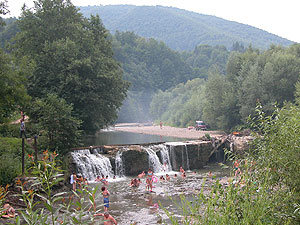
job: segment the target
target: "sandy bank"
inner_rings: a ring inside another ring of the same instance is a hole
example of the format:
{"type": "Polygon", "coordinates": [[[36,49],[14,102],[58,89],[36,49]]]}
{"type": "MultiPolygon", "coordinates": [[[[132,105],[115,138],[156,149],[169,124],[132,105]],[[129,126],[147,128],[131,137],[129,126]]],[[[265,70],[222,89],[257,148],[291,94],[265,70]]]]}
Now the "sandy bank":
{"type": "Polygon", "coordinates": [[[126,126],[122,126],[122,124],[118,124],[115,126],[115,130],[136,133],[138,133],[156,135],[174,137],[192,139],[197,139],[203,136],[207,133],[212,137],[220,137],[226,135],[224,132],[220,131],[197,131],[194,129],[182,128],[178,128],[167,126],[163,126],[161,129],[160,126],[144,126],[137,124],[132,124],[132,127],[130,124],[126,124],[126,126]]]}

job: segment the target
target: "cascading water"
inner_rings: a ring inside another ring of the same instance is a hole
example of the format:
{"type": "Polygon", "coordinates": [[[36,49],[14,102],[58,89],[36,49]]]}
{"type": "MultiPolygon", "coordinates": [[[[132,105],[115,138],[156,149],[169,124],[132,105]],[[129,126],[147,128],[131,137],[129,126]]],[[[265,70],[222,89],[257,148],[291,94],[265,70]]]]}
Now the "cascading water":
{"type": "Polygon", "coordinates": [[[169,149],[170,155],[169,153],[170,157],[170,162],[172,169],[177,168],[176,157],[175,153],[174,152],[174,147],[175,146],[171,145],[170,144],[169,149]]]}
{"type": "Polygon", "coordinates": [[[160,152],[162,160],[163,166],[163,170],[166,172],[172,171],[172,168],[170,158],[169,152],[168,148],[164,145],[160,144],[162,145],[159,145],[161,149],[160,152]]]}
{"type": "Polygon", "coordinates": [[[116,155],[115,162],[116,174],[117,176],[122,177],[125,175],[125,170],[122,158],[122,155],[124,150],[119,150],[116,155]]]}
{"type": "Polygon", "coordinates": [[[185,143],[185,147],[186,159],[186,167],[189,172],[190,169],[189,160],[187,146],[185,143]]]}
{"type": "Polygon", "coordinates": [[[85,149],[83,150],[78,150],[71,153],[71,155],[76,165],[77,171],[79,173],[85,178],[86,178],[91,181],[95,179],[98,176],[104,175],[105,176],[113,177],[113,172],[111,164],[109,159],[106,157],[98,153],[97,149],[93,149],[93,153],[92,155],[89,149],[85,149]]]}
{"type": "Polygon", "coordinates": [[[149,146],[147,147],[142,147],[142,149],[143,149],[148,153],[149,159],[149,168],[153,168],[152,169],[154,173],[159,173],[163,171],[162,164],[160,162],[158,157],[155,152],[152,148],[153,148],[153,146],[149,146]]]}

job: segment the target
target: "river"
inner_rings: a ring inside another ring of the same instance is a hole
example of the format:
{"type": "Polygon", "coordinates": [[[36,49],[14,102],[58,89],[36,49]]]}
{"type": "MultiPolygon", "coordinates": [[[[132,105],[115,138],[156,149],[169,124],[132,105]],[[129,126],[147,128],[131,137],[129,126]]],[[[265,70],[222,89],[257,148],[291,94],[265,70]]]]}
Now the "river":
{"type": "MultiPolygon", "coordinates": [[[[181,219],[181,211],[176,206],[175,200],[180,206],[180,195],[184,195],[189,201],[193,200],[201,190],[203,184],[204,182],[204,191],[207,191],[212,183],[212,179],[224,179],[228,173],[228,170],[223,170],[216,164],[211,164],[203,169],[195,171],[189,171],[186,178],[182,178],[178,172],[170,172],[171,180],[169,181],[159,181],[154,184],[153,192],[146,191],[145,179],[142,179],[142,183],[137,189],[129,186],[132,177],[119,178],[115,180],[111,179],[109,180],[108,189],[110,193],[110,204],[109,213],[117,220],[118,224],[126,225],[133,224],[140,225],[161,224],[172,224],[162,208],[163,207],[170,212],[174,213],[177,218],[181,219]],[[208,174],[210,170],[216,178],[209,178],[208,174]],[[174,177],[176,173],[178,177],[174,177]]],[[[101,212],[103,212],[102,208],[103,198],[100,196],[96,201],[97,205],[101,212]]],[[[89,185],[94,186],[98,185],[100,190],[103,185],[99,183],[92,183],[89,185]]],[[[165,174],[155,174],[157,178],[163,175],[165,178],[165,174]]],[[[100,222],[103,218],[98,218],[100,222]]]]}
{"type": "MultiPolygon", "coordinates": [[[[207,176],[211,170],[216,179],[226,179],[227,174],[229,174],[228,170],[222,170],[218,164],[210,164],[199,170],[187,171],[187,177],[183,179],[178,171],[172,171],[167,172],[171,177],[171,181],[159,181],[154,184],[153,192],[146,191],[145,177],[138,188],[129,187],[130,180],[137,177],[117,177],[117,179],[109,178],[109,183],[107,187],[110,193],[110,202],[109,213],[117,220],[118,224],[125,225],[135,224],[136,225],[167,224],[172,224],[163,209],[164,208],[175,215],[180,221],[181,217],[181,211],[177,208],[176,204],[180,204],[180,196],[183,195],[190,201],[196,198],[202,187],[204,187],[204,191],[208,191],[213,179],[207,176]]],[[[164,137],[153,135],[138,134],[134,133],[106,130],[99,133],[95,136],[86,139],[86,145],[104,145],[127,144],[137,144],[153,142],[182,141],[187,139],[164,137]]],[[[96,202],[97,210],[103,213],[103,198],[100,191],[103,183],[90,181],[90,186],[94,187],[98,185],[98,190],[96,202]]],[[[164,176],[165,178],[166,173],[155,173],[156,177],[164,176]]],[[[98,217],[96,224],[102,223],[103,217],[98,217]]]]}
{"type": "Polygon", "coordinates": [[[184,138],[180,138],[163,136],[156,135],[142,134],[128,132],[120,131],[116,131],[112,129],[104,129],[106,130],[102,130],[95,135],[90,136],[86,136],[84,139],[84,145],[87,146],[113,145],[126,144],[137,144],[150,143],[165,142],[169,142],[184,141],[188,139],[184,138]]]}

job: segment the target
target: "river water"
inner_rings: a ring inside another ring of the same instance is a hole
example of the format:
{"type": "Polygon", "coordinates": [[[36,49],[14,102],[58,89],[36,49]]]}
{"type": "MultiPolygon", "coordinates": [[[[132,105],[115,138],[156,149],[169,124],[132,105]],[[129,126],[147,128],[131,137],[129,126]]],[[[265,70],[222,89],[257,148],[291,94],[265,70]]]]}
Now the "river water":
{"type": "MultiPolygon", "coordinates": [[[[146,191],[146,182],[144,177],[142,183],[137,189],[129,186],[131,179],[137,177],[117,177],[117,179],[108,179],[109,183],[107,187],[110,193],[110,203],[109,212],[117,221],[121,225],[133,224],[138,225],[165,224],[172,224],[163,209],[163,207],[181,220],[181,212],[176,205],[180,203],[180,196],[183,195],[191,202],[197,195],[203,186],[205,191],[208,191],[213,179],[207,176],[210,170],[216,178],[215,179],[226,179],[227,174],[229,174],[228,170],[222,170],[218,164],[211,164],[200,170],[187,171],[187,177],[183,179],[178,171],[169,171],[168,173],[171,177],[171,181],[159,181],[154,184],[153,192],[146,191]],[[175,173],[178,176],[175,178],[175,173]]],[[[187,139],[174,138],[124,132],[120,132],[109,130],[99,132],[96,136],[86,138],[85,142],[86,146],[125,144],[140,144],[145,143],[183,141],[187,139]]],[[[90,182],[90,186],[94,187],[98,185],[98,191],[96,201],[97,209],[103,214],[103,198],[101,194],[101,187],[104,185],[100,182],[90,182]]],[[[155,173],[154,175],[159,178],[162,174],[165,178],[166,173],[155,173]]],[[[102,224],[103,218],[98,217],[96,224],[102,224]]]]}
{"type": "Polygon", "coordinates": [[[142,134],[127,132],[120,131],[116,131],[112,129],[105,129],[107,130],[102,130],[95,135],[91,136],[86,136],[84,139],[84,145],[87,146],[113,145],[124,144],[140,144],[147,143],[168,142],[184,141],[188,139],[181,138],[171,137],[170,137],[155,135],[142,134]]]}
{"type": "MultiPolygon", "coordinates": [[[[137,224],[141,225],[160,224],[172,224],[162,208],[163,207],[180,219],[181,217],[181,211],[176,206],[175,201],[180,204],[180,195],[184,195],[191,202],[197,195],[201,190],[203,184],[206,192],[212,183],[212,179],[226,179],[228,172],[227,170],[223,170],[216,164],[211,164],[200,170],[187,172],[187,178],[182,178],[178,172],[168,172],[172,179],[169,181],[158,181],[157,183],[153,183],[153,192],[146,191],[145,179],[142,179],[142,183],[137,189],[129,186],[132,177],[117,178],[116,180],[110,179],[107,187],[110,193],[110,206],[109,211],[112,216],[117,220],[118,224],[137,224]],[[211,170],[215,178],[209,178],[208,174],[211,170]],[[177,179],[175,176],[177,173],[177,179]]],[[[98,208],[103,212],[102,208],[103,200],[99,190],[100,197],[96,200],[98,208]]],[[[100,190],[103,185],[100,183],[92,183],[89,185],[94,186],[98,185],[100,190]]],[[[165,178],[165,174],[159,173],[161,174],[154,174],[159,178],[162,174],[165,178]]],[[[99,221],[103,220],[99,217],[99,221]]]]}

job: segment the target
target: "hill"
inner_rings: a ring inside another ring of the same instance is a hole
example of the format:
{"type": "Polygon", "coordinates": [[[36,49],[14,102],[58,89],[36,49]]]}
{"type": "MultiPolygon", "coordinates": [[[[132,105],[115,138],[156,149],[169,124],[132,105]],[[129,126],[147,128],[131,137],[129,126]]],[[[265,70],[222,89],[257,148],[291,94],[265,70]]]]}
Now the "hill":
{"type": "Polygon", "coordinates": [[[229,50],[236,41],[246,46],[251,45],[256,48],[267,49],[271,44],[286,46],[291,45],[293,42],[262,30],[251,26],[227,20],[213,16],[196,13],[172,7],[156,6],[111,5],[106,6],[93,6],[79,7],[84,16],[88,17],[92,14],[99,14],[106,28],[113,33],[117,30],[122,31],[132,31],[141,36],[162,41],[175,50],[193,50],[197,45],[204,44],[213,46],[220,45],[225,45],[229,50]]]}

